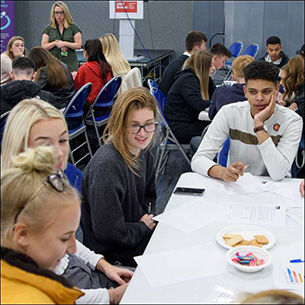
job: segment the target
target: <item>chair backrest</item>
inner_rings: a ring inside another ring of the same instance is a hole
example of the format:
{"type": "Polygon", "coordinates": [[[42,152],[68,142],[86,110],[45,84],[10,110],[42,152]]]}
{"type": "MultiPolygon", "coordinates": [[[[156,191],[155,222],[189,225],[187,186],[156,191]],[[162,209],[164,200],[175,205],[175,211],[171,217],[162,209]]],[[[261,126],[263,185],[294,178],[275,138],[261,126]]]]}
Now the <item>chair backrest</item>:
{"type": "Polygon", "coordinates": [[[70,185],[77,189],[80,193],[81,191],[81,182],[83,174],[79,169],[70,163],[67,163],[67,167],[65,171],[65,173],[70,183],[70,185]]]}
{"type": "Polygon", "coordinates": [[[229,152],[230,144],[230,139],[229,137],[224,141],[223,146],[221,150],[218,155],[217,159],[218,163],[219,164],[225,167],[227,166],[227,160],[229,152]]]}
{"type": "MultiPolygon", "coordinates": [[[[102,88],[99,92],[95,99],[93,103],[91,104],[90,109],[94,109],[95,107],[102,108],[107,108],[111,109],[110,107],[112,106],[114,102],[114,98],[116,95],[121,85],[122,81],[122,76],[118,75],[117,75],[107,82],[102,88]]],[[[90,111],[87,113],[85,119],[92,112],[90,111]]]]}
{"type": "Polygon", "coordinates": [[[117,94],[119,96],[124,92],[130,89],[143,86],[141,73],[138,67],[135,67],[132,69],[123,77],[122,82],[117,94]]]}
{"type": "Polygon", "coordinates": [[[246,49],[241,55],[249,55],[255,58],[255,57],[257,54],[259,50],[259,45],[257,43],[253,43],[249,45],[246,49]]]}
{"type": "Polygon", "coordinates": [[[65,117],[70,118],[81,117],[83,114],[83,107],[92,89],[92,83],[90,82],[81,87],[74,95],[65,109],[64,109],[63,113],[65,117]]]}
{"type": "Polygon", "coordinates": [[[230,52],[231,51],[233,59],[234,58],[235,58],[239,56],[241,52],[243,47],[243,43],[240,41],[235,41],[234,44],[233,42],[229,48],[230,52]]]}
{"type": "Polygon", "coordinates": [[[161,108],[163,114],[164,109],[167,99],[166,95],[158,88],[156,87],[152,87],[150,90],[150,92],[158,102],[159,104],[160,109],[161,108]]]}
{"type": "Polygon", "coordinates": [[[155,81],[154,81],[151,79],[147,79],[147,83],[149,87],[150,91],[152,88],[157,88],[158,89],[159,88],[155,81]]]}

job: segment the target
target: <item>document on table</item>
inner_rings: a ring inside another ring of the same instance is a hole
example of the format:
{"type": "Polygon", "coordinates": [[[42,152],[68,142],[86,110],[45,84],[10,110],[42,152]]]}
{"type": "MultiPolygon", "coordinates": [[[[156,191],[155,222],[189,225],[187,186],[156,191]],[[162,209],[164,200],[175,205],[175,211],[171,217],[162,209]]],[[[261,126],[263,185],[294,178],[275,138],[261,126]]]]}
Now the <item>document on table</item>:
{"type": "Polygon", "coordinates": [[[208,203],[201,200],[190,202],[174,209],[164,212],[164,213],[154,217],[153,219],[182,231],[186,233],[190,233],[199,229],[213,222],[217,221],[221,221],[228,213],[227,209],[222,204],[218,204],[208,203]]]}
{"type": "Polygon", "coordinates": [[[282,205],[278,204],[246,204],[226,203],[225,205],[228,210],[228,215],[226,219],[228,222],[237,223],[247,223],[260,225],[277,226],[284,227],[286,224],[286,207],[282,205]]]}
{"type": "Polygon", "coordinates": [[[215,182],[219,183],[225,191],[227,195],[254,193],[266,192],[268,190],[262,182],[260,178],[254,176],[250,173],[243,173],[245,174],[241,177],[235,182],[223,182],[215,179],[215,182]]]}
{"type": "Polygon", "coordinates": [[[301,225],[305,224],[304,223],[304,208],[289,208],[287,215],[295,221],[301,225]]]}
{"type": "Polygon", "coordinates": [[[138,266],[142,271],[152,287],[158,287],[180,282],[222,274],[227,272],[226,265],[226,260],[224,254],[222,254],[216,246],[211,243],[206,243],[206,244],[170,251],[162,252],[135,257],[138,266]]]}

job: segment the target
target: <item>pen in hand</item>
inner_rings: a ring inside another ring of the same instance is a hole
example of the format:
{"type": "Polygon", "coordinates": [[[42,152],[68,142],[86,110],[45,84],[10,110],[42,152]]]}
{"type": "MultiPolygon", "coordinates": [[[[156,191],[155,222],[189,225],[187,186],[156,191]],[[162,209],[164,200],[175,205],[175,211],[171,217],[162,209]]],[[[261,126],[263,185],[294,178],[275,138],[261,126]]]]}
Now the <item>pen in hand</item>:
{"type": "Polygon", "coordinates": [[[148,209],[148,214],[151,214],[151,202],[149,202],[148,209]]]}

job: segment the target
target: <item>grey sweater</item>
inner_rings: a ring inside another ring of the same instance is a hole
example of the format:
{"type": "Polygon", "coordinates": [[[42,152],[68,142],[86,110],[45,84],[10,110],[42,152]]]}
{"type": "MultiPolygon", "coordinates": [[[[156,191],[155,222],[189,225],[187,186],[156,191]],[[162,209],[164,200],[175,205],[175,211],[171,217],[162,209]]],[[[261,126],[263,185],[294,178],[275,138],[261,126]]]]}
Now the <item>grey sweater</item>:
{"type": "Polygon", "coordinates": [[[82,213],[81,224],[84,235],[84,244],[96,252],[104,255],[108,261],[112,262],[119,260],[121,263],[130,265],[133,256],[142,254],[148,242],[152,232],[144,223],[139,221],[142,216],[148,212],[148,206],[151,201],[152,213],[155,209],[156,192],[155,187],[155,170],[153,164],[153,158],[150,151],[142,151],[139,157],[139,169],[137,170],[138,176],[133,173],[127,166],[120,153],[116,150],[112,144],[106,144],[97,151],[89,163],[84,173],[82,181],[82,213]]]}

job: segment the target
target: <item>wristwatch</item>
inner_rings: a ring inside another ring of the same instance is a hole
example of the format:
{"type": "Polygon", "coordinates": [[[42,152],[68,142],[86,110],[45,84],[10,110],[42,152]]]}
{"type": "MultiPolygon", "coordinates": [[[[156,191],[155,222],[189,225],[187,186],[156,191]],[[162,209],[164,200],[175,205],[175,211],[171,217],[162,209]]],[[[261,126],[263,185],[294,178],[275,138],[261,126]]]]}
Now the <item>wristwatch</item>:
{"type": "Polygon", "coordinates": [[[267,129],[265,125],[261,125],[261,126],[256,127],[253,129],[255,133],[259,131],[264,130],[267,132],[267,129]]]}

